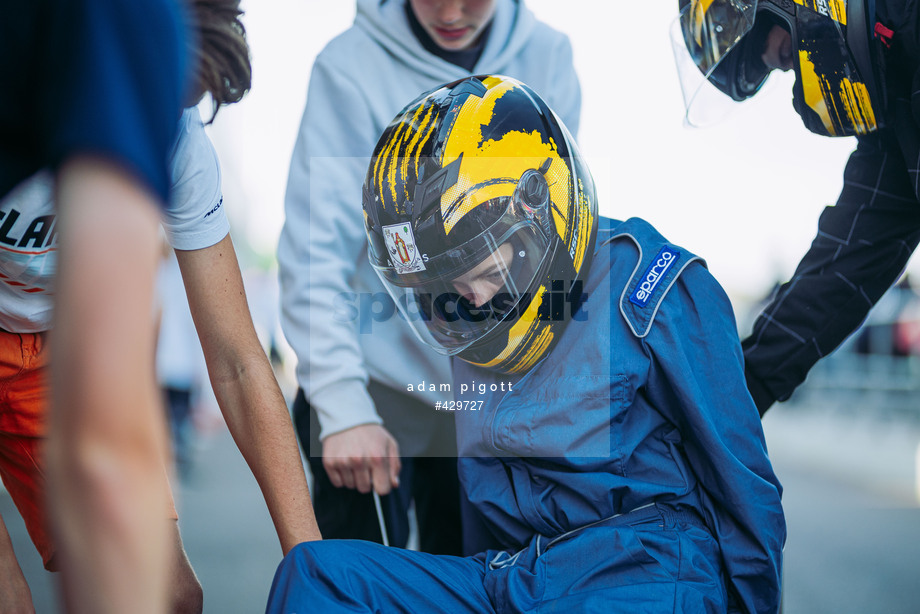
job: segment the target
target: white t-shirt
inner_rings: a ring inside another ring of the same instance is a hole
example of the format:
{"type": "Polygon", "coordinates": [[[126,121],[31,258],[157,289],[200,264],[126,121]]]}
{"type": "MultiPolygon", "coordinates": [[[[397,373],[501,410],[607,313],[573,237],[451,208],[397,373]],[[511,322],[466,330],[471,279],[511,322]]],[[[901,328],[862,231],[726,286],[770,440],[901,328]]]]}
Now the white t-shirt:
{"type": "MultiPolygon", "coordinates": [[[[20,184],[0,201],[0,327],[10,332],[24,333],[44,331],[50,329],[53,301],[53,281],[56,270],[57,248],[56,213],[53,201],[53,174],[42,170],[20,184]]],[[[162,222],[168,242],[176,249],[185,250],[201,249],[216,244],[229,233],[229,223],[222,205],[220,166],[215,150],[206,134],[197,108],[185,109],[180,119],[177,139],[170,158],[171,189],[169,206],[164,210],[162,222]]]]}

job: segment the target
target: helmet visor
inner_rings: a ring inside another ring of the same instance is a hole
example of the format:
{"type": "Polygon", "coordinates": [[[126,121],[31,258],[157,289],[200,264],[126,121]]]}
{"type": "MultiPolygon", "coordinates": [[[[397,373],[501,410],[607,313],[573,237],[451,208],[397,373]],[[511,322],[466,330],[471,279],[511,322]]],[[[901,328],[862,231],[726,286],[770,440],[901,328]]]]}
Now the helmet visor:
{"type": "Polygon", "coordinates": [[[768,35],[775,24],[788,29],[782,20],[769,11],[761,11],[755,23],[756,2],[740,2],[724,0],[716,0],[708,2],[695,2],[687,6],[672,24],[670,36],[686,111],[685,124],[697,127],[709,126],[728,116],[735,108],[734,103],[746,100],[761,90],[771,71],[762,59],[768,35]]]}
{"type": "Polygon", "coordinates": [[[706,127],[717,123],[735,111],[734,101],[716,86],[701,70],[689,53],[683,37],[681,19],[679,18],[672,23],[670,35],[685,110],[684,121],[685,125],[696,127],[706,127]]]}
{"type": "Polygon", "coordinates": [[[443,355],[454,355],[466,349],[503,323],[518,317],[530,304],[529,288],[551,259],[549,240],[537,220],[518,211],[512,198],[505,197],[499,200],[505,211],[498,220],[474,238],[424,262],[424,271],[401,272],[394,266],[373,266],[404,317],[422,341],[443,355]]]}
{"type": "Polygon", "coordinates": [[[690,0],[689,4],[682,10],[678,19],[679,27],[686,48],[693,62],[707,79],[719,62],[753,27],[757,4],[757,0],[690,0]]]}

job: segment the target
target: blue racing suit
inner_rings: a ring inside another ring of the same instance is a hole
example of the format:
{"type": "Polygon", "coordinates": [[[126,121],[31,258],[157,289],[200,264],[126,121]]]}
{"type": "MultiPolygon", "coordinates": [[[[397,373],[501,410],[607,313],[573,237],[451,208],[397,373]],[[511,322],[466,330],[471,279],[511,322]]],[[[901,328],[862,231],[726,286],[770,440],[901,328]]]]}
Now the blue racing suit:
{"type": "Polygon", "coordinates": [[[550,354],[523,377],[512,378],[458,361],[454,362],[454,391],[464,410],[457,413],[460,476],[465,493],[485,529],[482,553],[466,558],[429,555],[352,541],[314,542],[295,547],[278,568],[269,602],[268,612],[323,611],[444,612],[778,612],[780,600],[781,551],[786,536],[779,486],[770,464],[757,411],[745,385],[740,344],[728,297],[697,257],[668,243],[646,222],[635,219],[622,223],[602,220],[595,256],[585,284],[586,299],[568,323],[550,354]]]}

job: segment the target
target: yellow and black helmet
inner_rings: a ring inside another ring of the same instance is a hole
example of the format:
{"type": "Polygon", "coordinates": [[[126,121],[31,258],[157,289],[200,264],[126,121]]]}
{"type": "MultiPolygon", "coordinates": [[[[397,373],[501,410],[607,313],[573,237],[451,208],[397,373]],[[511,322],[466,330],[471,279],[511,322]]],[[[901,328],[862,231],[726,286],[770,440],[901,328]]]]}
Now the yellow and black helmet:
{"type": "Polygon", "coordinates": [[[794,106],[809,130],[827,136],[847,136],[870,133],[880,128],[880,111],[885,103],[880,43],[874,35],[874,0],[679,0],[680,14],[671,31],[689,123],[694,124],[716,103],[705,95],[701,80],[693,77],[690,72],[700,73],[719,90],[735,101],[742,101],[757,93],[771,72],[762,59],[769,31],[775,26],[783,27],[791,36],[793,66],[796,76],[793,94],[794,106]]]}
{"type": "Polygon", "coordinates": [[[424,342],[445,355],[455,355],[473,364],[506,373],[524,373],[548,352],[581,300],[581,286],[592,257],[597,228],[597,208],[593,181],[563,123],[534,91],[517,80],[501,76],[475,76],[448,84],[416,98],[389,124],[378,141],[365,179],[363,197],[370,261],[405,318],[424,342]]]}

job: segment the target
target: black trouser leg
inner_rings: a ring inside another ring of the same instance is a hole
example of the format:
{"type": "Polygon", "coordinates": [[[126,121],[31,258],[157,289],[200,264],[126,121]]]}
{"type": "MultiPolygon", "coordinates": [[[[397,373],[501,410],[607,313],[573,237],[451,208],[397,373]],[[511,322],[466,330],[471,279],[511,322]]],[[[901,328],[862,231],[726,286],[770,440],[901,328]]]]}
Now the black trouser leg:
{"type": "MultiPolygon", "coordinates": [[[[318,421],[300,389],[294,402],[293,412],[296,430],[313,476],[313,485],[311,496],[318,525],[324,539],[359,539],[382,543],[381,532],[372,494],[364,494],[354,489],[334,487],[322,463],[318,421]],[[310,454],[311,446],[315,455],[310,454]]],[[[408,506],[408,496],[397,489],[380,499],[390,545],[403,547],[407,544],[409,530],[406,510],[408,506]]],[[[400,484],[411,484],[411,467],[407,468],[405,461],[400,476],[400,484]]]]}
{"type": "Polygon", "coordinates": [[[457,459],[453,457],[426,457],[415,459],[415,479],[413,485],[413,494],[416,506],[416,513],[419,529],[419,546],[421,551],[436,554],[462,555],[460,500],[460,487],[457,475],[457,459]]]}

